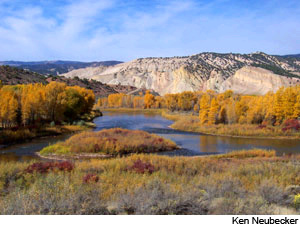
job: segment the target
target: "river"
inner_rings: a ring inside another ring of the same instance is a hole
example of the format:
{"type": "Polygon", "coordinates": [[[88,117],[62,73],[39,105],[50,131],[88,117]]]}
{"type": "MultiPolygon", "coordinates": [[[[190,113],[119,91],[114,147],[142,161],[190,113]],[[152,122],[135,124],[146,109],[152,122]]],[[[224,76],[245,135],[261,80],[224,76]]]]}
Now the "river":
{"type": "MultiPolygon", "coordinates": [[[[103,129],[119,127],[122,128],[143,130],[148,132],[157,134],[161,136],[172,140],[182,148],[172,152],[165,152],[160,154],[171,156],[179,155],[186,156],[190,156],[207,155],[227,153],[233,150],[249,149],[253,148],[272,149],[276,150],[278,155],[287,154],[294,154],[300,152],[300,140],[288,139],[266,139],[242,138],[219,136],[212,136],[196,133],[192,133],[175,130],[168,127],[174,122],[164,118],[158,114],[125,113],[111,112],[104,112],[104,116],[96,118],[94,121],[97,127],[93,131],[98,131],[103,129]]],[[[64,140],[70,136],[61,136],[57,137],[48,137],[40,139],[36,139],[30,142],[16,145],[0,149],[0,160],[22,160],[37,159],[35,152],[40,150],[44,147],[61,140],[64,140]]]]}

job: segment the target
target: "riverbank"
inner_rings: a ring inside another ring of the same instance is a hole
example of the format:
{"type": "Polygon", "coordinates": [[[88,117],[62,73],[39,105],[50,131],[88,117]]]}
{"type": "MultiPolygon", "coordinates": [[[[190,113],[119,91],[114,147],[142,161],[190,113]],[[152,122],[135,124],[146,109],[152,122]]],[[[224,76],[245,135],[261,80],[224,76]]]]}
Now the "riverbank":
{"type": "Polygon", "coordinates": [[[191,113],[173,113],[162,111],[162,116],[170,120],[172,120],[175,122],[169,126],[173,129],[178,130],[190,132],[195,132],[209,135],[218,136],[236,137],[243,138],[256,138],[279,139],[300,139],[300,132],[295,131],[291,130],[283,131],[281,126],[273,126],[269,125],[267,126],[263,125],[243,124],[234,124],[226,125],[222,124],[212,125],[201,125],[199,118],[191,113]]]}
{"type": "Polygon", "coordinates": [[[153,114],[160,114],[164,111],[166,110],[162,109],[149,109],[133,108],[104,108],[100,109],[104,112],[106,111],[107,112],[116,112],[123,113],[130,112],[139,113],[143,113],[144,115],[144,113],[148,114],[146,113],[153,114]]]}
{"type": "Polygon", "coordinates": [[[295,214],[299,213],[300,204],[298,195],[300,191],[300,157],[277,157],[273,151],[251,150],[215,156],[191,158],[187,157],[171,157],[155,155],[130,155],[126,157],[107,159],[103,160],[95,159],[83,161],[67,162],[44,162],[40,163],[28,162],[0,162],[0,214],[295,214]]]}
{"type": "Polygon", "coordinates": [[[0,145],[6,146],[18,143],[21,143],[29,141],[37,138],[55,136],[66,134],[70,134],[83,131],[90,129],[94,127],[93,123],[85,123],[88,125],[66,125],[49,127],[43,127],[39,129],[23,129],[14,131],[12,130],[6,130],[0,131],[0,145]]]}
{"type": "Polygon", "coordinates": [[[90,114],[83,115],[81,119],[71,125],[70,124],[56,125],[53,126],[50,124],[44,126],[31,128],[23,128],[16,130],[0,130],[0,148],[3,147],[8,146],[13,144],[26,142],[37,138],[70,134],[87,130],[92,129],[96,126],[92,121],[97,117],[99,117],[103,115],[101,111],[97,110],[92,110],[90,114]]]}

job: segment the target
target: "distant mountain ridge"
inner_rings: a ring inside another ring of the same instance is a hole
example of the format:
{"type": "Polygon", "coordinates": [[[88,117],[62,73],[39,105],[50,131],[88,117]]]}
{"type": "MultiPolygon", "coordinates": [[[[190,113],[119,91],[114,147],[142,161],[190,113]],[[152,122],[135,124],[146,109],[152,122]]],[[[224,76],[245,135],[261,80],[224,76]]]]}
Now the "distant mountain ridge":
{"type": "Polygon", "coordinates": [[[29,70],[35,72],[46,75],[57,75],[69,72],[69,71],[81,68],[89,67],[106,66],[111,66],[122,63],[121,61],[116,61],[112,60],[112,61],[89,62],[71,61],[56,60],[54,61],[32,61],[28,62],[18,61],[0,61],[0,65],[7,65],[16,67],[29,70]]]}
{"type": "Polygon", "coordinates": [[[220,92],[230,89],[238,93],[249,94],[263,94],[269,91],[276,91],[279,87],[284,86],[292,85],[300,83],[300,59],[299,55],[293,55],[281,56],[271,55],[261,52],[257,52],[248,54],[203,52],[199,54],[189,56],[177,57],[157,57],[141,58],[112,66],[104,67],[90,67],[74,70],[62,75],[69,77],[75,77],[93,79],[103,83],[112,84],[130,85],[139,88],[151,89],[162,95],[169,93],[176,93],[186,91],[202,91],[211,89],[220,92]]]}

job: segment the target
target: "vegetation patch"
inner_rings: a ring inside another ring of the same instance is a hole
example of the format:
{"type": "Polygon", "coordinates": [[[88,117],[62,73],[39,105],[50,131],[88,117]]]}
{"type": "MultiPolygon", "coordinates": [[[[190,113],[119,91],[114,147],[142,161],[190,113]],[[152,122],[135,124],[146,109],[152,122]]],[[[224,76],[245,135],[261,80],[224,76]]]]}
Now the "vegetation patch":
{"type": "Polygon", "coordinates": [[[134,172],[143,174],[146,173],[150,173],[150,174],[154,172],[155,170],[154,164],[153,166],[150,162],[144,162],[139,159],[135,161],[134,161],[133,165],[129,166],[127,170],[130,171],[134,171],[134,172]]]}
{"type": "Polygon", "coordinates": [[[251,150],[246,150],[234,151],[226,154],[218,155],[215,157],[222,158],[238,158],[236,159],[252,158],[256,157],[260,158],[264,157],[268,158],[272,157],[276,157],[276,152],[277,151],[273,150],[253,149],[251,150]]]}
{"type": "Polygon", "coordinates": [[[91,173],[87,174],[83,177],[83,182],[86,183],[97,183],[99,181],[99,177],[95,174],[91,173]]]}
{"type": "Polygon", "coordinates": [[[40,128],[35,127],[27,128],[29,127],[21,128],[0,130],[0,144],[10,144],[19,143],[36,138],[43,137],[60,135],[65,134],[69,134],[86,130],[90,128],[94,127],[92,123],[86,123],[86,121],[84,125],[58,125],[50,126],[52,125],[42,127],[40,128]]]}
{"type": "Polygon", "coordinates": [[[132,153],[147,153],[165,151],[169,151],[173,150],[177,148],[176,144],[170,140],[166,139],[154,134],[150,134],[144,131],[136,130],[130,130],[118,128],[110,129],[95,132],[84,132],[74,135],[64,142],[61,142],[44,148],[40,153],[42,155],[74,155],[95,154],[116,156],[117,155],[122,155],[132,153]]]}
{"type": "Polygon", "coordinates": [[[69,172],[73,170],[75,165],[70,162],[66,161],[63,162],[40,162],[34,163],[30,165],[26,168],[24,172],[27,173],[48,173],[48,172],[57,170],[60,171],[67,171],[69,172]]]}
{"type": "Polygon", "coordinates": [[[234,152],[226,156],[184,157],[171,157],[148,154],[137,154],[109,159],[94,159],[79,161],[75,161],[71,172],[63,171],[52,171],[52,167],[66,167],[60,163],[55,163],[48,164],[43,162],[36,165],[34,161],[26,162],[0,162],[0,214],[207,214],[295,214],[299,214],[300,210],[299,202],[300,186],[300,155],[291,157],[287,156],[279,157],[275,156],[272,151],[251,150],[234,152]],[[23,172],[29,167],[34,172],[30,173],[23,172]]]}
{"type": "Polygon", "coordinates": [[[177,130],[202,133],[204,134],[224,136],[244,137],[267,138],[284,138],[282,139],[292,138],[296,139],[300,138],[300,126],[298,120],[289,120],[285,121],[282,125],[275,126],[262,124],[258,125],[254,124],[240,124],[238,123],[229,125],[223,124],[211,124],[213,125],[205,124],[201,124],[199,118],[190,114],[178,113],[162,112],[162,116],[168,119],[175,121],[170,127],[177,130]]]}

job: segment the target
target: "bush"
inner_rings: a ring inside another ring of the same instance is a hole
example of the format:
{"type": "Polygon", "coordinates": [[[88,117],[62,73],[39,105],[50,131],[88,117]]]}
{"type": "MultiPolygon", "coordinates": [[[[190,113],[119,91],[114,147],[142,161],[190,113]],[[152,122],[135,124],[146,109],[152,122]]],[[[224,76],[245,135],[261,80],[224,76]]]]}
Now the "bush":
{"type": "Polygon", "coordinates": [[[109,213],[104,202],[100,199],[101,191],[99,188],[91,188],[87,185],[77,184],[71,183],[69,177],[67,176],[56,174],[50,174],[44,178],[40,178],[33,183],[28,190],[24,190],[16,189],[10,193],[11,194],[1,201],[0,206],[0,214],[5,214],[28,215],[32,214],[37,215],[74,215],[78,214],[83,215],[104,215],[109,213]]]}
{"type": "Polygon", "coordinates": [[[133,165],[128,168],[127,170],[132,171],[134,171],[138,173],[145,174],[143,173],[148,173],[152,174],[155,170],[154,166],[150,163],[148,162],[144,162],[139,159],[135,161],[133,165]]]}
{"type": "Polygon", "coordinates": [[[202,191],[191,191],[187,190],[186,192],[173,192],[169,190],[169,186],[164,185],[158,180],[154,180],[143,187],[139,188],[132,193],[125,193],[120,196],[117,202],[115,202],[116,207],[115,209],[117,213],[122,214],[152,215],[161,215],[174,214],[179,215],[190,214],[188,215],[197,214],[206,214],[207,210],[203,203],[202,199],[203,193],[202,191]]]}
{"type": "Polygon", "coordinates": [[[91,182],[97,183],[99,181],[99,177],[95,174],[86,174],[83,178],[83,182],[86,183],[93,183],[91,182]]]}
{"type": "Polygon", "coordinates": [[[278,186],[274,184],[270,181],[264,181],[258,188],[258,192],[260,196],[270,204],[286,205],[290,205],[292,200],[289,197],[288,193],[283,190],[285,189],[283,189],[278,186]]]}
{"type": "Polygon", "coordinates": [[[28,166],[24,171],[26,173],[41,173],[41,174],[56,170],[61,171],[67,171],[69,172],[73,170],[75,165],[70,162],[66,161],[63,162],[40,162],[34,163],[28,166]]]}
{"type": "Polygon", "coordinates": [[[298,194],[294,196],[294,205],[296,209],[299,209],[300,207],[300,194],[298,194]]]}
{"type": "Polygon", "coordinates": [[[52,145],[51,145],[42,149],[40,152],[41,155],[48,155],[53,153],[54,151],[55,153],[55,154],[59,155],[63,155],[71,153],[70,152],[70,148],[63,145],[59,143],[56,144],[52,145]]]}
{"type": "Polygon", "coordinates": [[[283,126],[282,131],[294,130],[298,131],[300,128],[300,124],[298,120],[294,119],[288,119],[290,120],[286,120],[283,125],[284,127],[283,126]]]}

